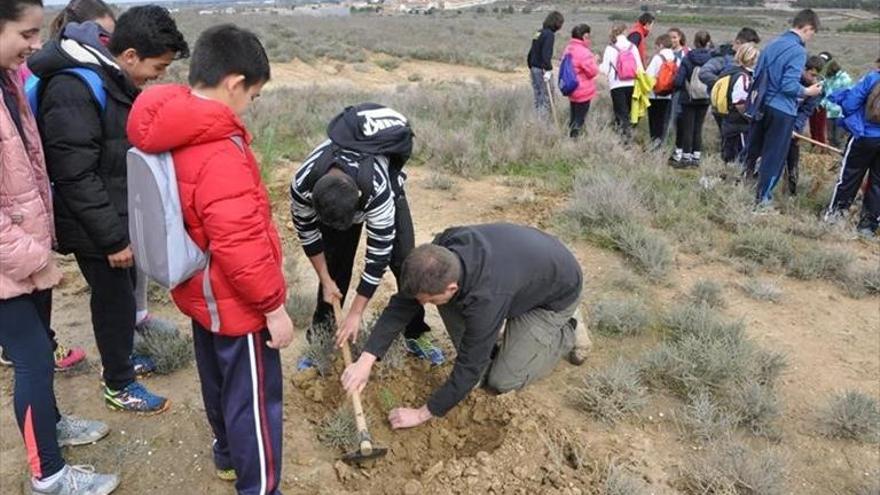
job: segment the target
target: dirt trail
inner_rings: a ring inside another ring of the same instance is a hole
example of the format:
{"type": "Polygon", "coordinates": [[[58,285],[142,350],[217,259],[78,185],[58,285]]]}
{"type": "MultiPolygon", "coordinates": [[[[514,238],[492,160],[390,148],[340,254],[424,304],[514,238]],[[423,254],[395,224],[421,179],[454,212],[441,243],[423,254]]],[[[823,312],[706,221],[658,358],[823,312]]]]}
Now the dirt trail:
{"type": "Polygon", "coordinates": [[[282,87],[298,88],[335,86],[363,90],[386,90],[393,89],[401,85],[451,83],[480,84],[490,83],[497,86],[509,86],[527,84],[527,74],[523,69],[512,72],[500,72],[482,68],[457,65],[431,61],[407,60],[377,55],[373,55],[364,63],[345,63],[333,60],[322,60],[312,64],[308,64],[297,59],[288,63],[273,63],[272,68],[272,80],[266,89],[282,87]]]}

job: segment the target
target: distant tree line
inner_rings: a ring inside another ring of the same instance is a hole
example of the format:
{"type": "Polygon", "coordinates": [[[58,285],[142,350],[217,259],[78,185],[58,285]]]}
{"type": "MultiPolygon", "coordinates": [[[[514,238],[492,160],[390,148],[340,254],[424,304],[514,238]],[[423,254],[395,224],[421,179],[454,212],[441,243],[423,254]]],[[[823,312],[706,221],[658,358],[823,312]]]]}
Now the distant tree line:
{"type": "Polygon", "coordinates": [[[832,8],[855,9],[876,10],[880,10],[880,3],[876,0],[796,0],[793,6],[804,8],[832,8]]]}

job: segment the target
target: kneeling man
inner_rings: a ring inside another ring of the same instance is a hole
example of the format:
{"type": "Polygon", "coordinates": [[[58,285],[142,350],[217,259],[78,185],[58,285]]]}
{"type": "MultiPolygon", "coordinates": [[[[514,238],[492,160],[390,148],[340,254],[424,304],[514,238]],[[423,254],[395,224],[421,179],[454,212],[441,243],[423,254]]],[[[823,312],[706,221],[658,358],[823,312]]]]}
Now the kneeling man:
{"type": "Polygon", "coordinates": [[[397,408],[390,412],[389,419],[394,429],[418,426],[433,417],[442,417],[484,380],[488,387],[500,393],[516,390],[550,373],[564,355],[574,364],[582,364],[590,345],[587,330],[575,315],[580,301],[583,278],[581,268],[572,253],[557,239],[536,229],[512,224],[499,223],[446,229],[430,244],[422,245],[410,253],[403,264],[400,288],[378,320],[359,359],[344,371],[342,381],[347,391],[364,389],[375,361],[382,357],[396,337],[425,303],[436,304],[457,353],[453,370],[446,383],[434,392],[422,408],[397,408]]]}

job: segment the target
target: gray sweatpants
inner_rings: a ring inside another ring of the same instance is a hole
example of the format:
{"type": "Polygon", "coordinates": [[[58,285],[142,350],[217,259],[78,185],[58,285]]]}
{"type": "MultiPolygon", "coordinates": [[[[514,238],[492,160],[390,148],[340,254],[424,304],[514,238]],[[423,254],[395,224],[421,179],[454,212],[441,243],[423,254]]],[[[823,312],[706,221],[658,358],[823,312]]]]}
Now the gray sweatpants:
{"type": "MultiPolygon", "coordinates": [[[[554,311],[543,309],[534,309],[518,317],[507,320],[499,345],[499,349],[489,368],[486,385],[500,393],[519,389],[532,382],[550,374],[562,358],[568,355],[575,345],[575,331],[568,323],[575,313],[580,301],[579,297],[575,303],[560,311],[554,311]]],[[[453,305],[437,307],[454,347],[458,351],[465,329],[464,317],[453,305]]]]}
{"type": "MultiPolygon", "coordinates": [[[[535,103],[535,107],[540,117],[550,119],[551,106],[550,98],[553,96],[548,92],[548,83],[543,79],[544,70],[537,68],[530,68],[530,79],[534,95],[535,103]]],[[[552,87],[552,83],[549,83],[550,87],[552,87]]]]}

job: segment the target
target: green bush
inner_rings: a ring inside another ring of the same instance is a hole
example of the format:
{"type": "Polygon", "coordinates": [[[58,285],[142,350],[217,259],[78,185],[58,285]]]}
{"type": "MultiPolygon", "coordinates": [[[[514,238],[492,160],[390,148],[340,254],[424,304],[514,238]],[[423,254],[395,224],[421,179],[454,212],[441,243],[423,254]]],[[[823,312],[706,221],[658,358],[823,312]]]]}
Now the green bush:
{"type": "Polygon", "coordinates": [[[621,300],[602,300],[596,303],[590,310],[590,327],[602,334],[617,336],[628,336],[637,335],[645,331],[651,324],[651,318],[647,309],[641,301],[629,299],[621,300]]]}

